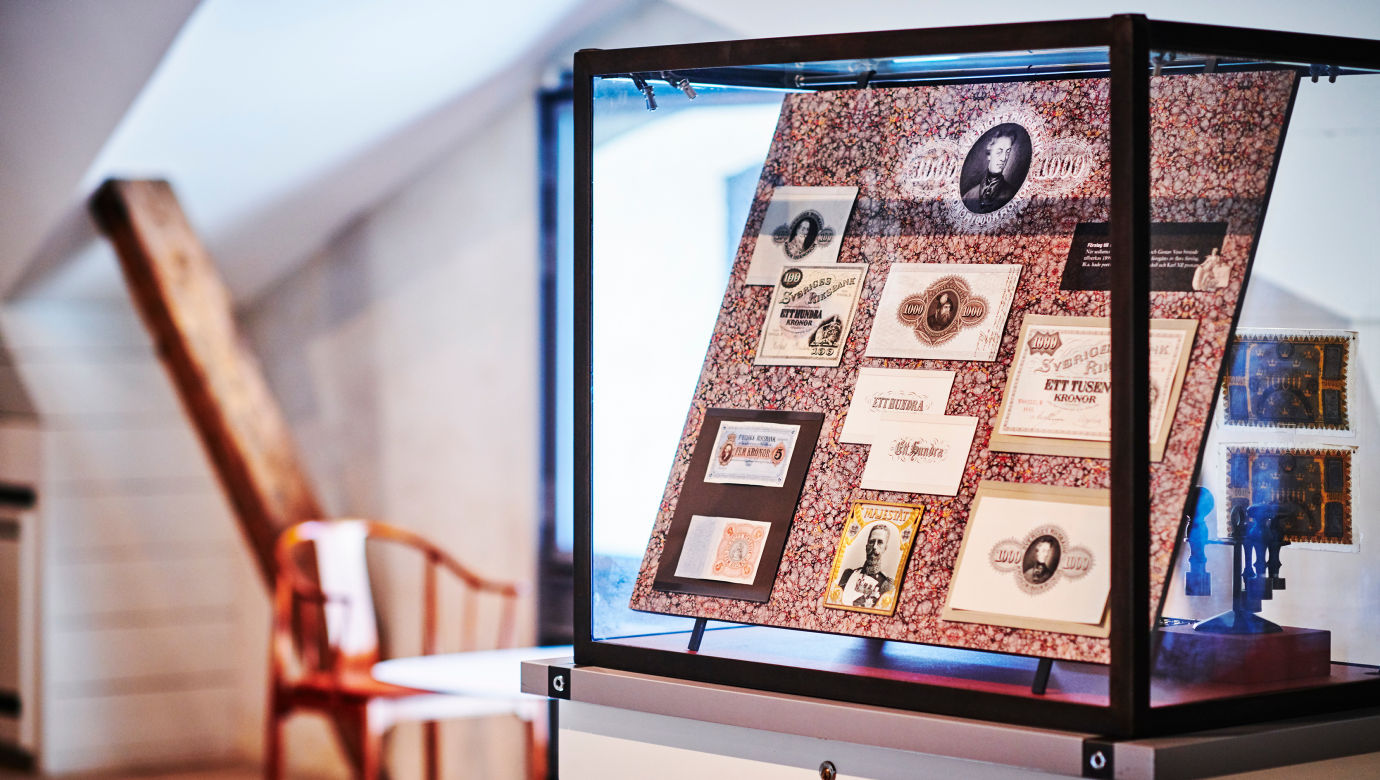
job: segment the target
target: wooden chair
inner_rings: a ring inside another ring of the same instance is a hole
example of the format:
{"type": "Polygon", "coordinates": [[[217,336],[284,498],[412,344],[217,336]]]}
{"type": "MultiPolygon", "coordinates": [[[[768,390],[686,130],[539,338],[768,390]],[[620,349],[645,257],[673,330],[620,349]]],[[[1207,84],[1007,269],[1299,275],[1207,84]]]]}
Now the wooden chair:
{"type": "Polygon", "coordinates": [[[380,659],[379,638],[366,558],[366,540],[389,542],[413,549],[424,561],[422,588],[422,652],[427,655],[436,652],[438,603],[437,569],[449,569],[462,587],[462,630],[467,642],[475,638],[479,594],[498,600],[497,639],[483,650],[511,647],[519,586],[483,579],[422,537],[403,529],[364,520],[306,521],[284,530],[276,545],[277,573],[273,605],[265,777],[282,777],[282,722],[296,710],[311,710],[355,719],[359,726],[358,766],[364,780],[379,777],[383,734],[396,723],[423,721],[427,778],[437,778],[438,763],[437,720],[511,713],[526,717],[529,763],[535,773],[541,751],[535,743],[533,716],[518,710],[520,703],[429,692],[389,684],[372,678],[371,669],[380,659]]]}

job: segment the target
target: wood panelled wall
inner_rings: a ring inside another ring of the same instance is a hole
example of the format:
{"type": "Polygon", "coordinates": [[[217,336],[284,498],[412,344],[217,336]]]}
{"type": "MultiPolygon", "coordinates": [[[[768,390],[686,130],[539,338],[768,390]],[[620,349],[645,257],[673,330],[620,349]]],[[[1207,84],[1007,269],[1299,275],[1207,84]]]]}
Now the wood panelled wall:
{"type": "Polygon", "coordinates": [[[49,772],[228,758],[236,752],[236,715],[242,710],[243,618],[239,582],[256,574],[203,454],[188,426],[149,341],[128,300],[88,301],[32,299],[6,305],[0,315],[0,328],[42,420],[39,530],[41,682],[38,703],[42,765],[49,772]]]}

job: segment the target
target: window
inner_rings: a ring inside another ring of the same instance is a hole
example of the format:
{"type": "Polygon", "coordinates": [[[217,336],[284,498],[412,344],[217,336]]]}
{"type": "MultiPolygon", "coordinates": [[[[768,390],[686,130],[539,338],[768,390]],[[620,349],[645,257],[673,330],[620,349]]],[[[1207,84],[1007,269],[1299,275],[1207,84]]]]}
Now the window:
{"type": "MultiPolygon", "coordinates": [[[[635,173],[640,182],[607,182],[608,187],[596,187],[594,208],[597,213],[621,215],[598,223],[617,227],[594,236],[600,307],[594,322],[594,356],[597,385],[593,450],[595,508],[601,513],[600,534],[594,541],[596,594],[627,602],[656,514],[696,381],[779,112],[781,93],[759,92],[730,101],[693,101],[663,84],[655,113],[636,100],[595,118],[595,169],[635,173]],[[655,198],[629,199],[628,194],[650,191],[655,198]]],[[[572,625],[574,511],[573,411],[573,114],[569,86],[540,95],[543,275],[543,480],[545,495],[540,557],[539,642],[570,642],[572,625]]],[[[660,630],[670,619],[645,615],[647,631],[660,630]]]]}

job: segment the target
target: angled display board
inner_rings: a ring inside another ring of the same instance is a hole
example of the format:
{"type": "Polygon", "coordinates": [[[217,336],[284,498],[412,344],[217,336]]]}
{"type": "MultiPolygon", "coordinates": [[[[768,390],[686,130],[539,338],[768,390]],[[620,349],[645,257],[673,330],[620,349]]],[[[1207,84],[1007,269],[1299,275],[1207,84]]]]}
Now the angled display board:
{"type": "MultiPolygon", "coordinates": [[[[826,91],[785,97],[630,605],[635,610],[1107,664],[1109,430],[1110,80],[1099,76],[826,91]],[[769,479],[746,478],[720,435],[726,419],[742,426],[769,479]],[[770,496],[765,517],[704,500],[705,490],[770,496]],[[809,420],[800,431],[751,427],[789,419],[809,420]],[[987,495],[980,529],[974,529],[974,503],[987,495]],[[714,482],[720,471],[740,486],[714,482]]],[[[1296,70],[1264,69],[1155,76],[1151,81],[1151,414],[1151,615],[1157,613],[1251,257],[1254,252],[1298,81],[1296,70]]]]}

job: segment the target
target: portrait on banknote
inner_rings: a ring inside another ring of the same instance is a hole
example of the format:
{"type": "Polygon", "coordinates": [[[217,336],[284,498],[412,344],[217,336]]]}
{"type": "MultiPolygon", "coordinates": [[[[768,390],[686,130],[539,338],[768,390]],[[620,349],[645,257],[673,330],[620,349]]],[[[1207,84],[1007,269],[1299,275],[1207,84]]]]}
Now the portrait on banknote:
{"type": "Polygon", "coordinates": [[[866,356],[991,361],[995,359],[1021,270],[1020,265],[988,264],[892,263],[889,270],[865,352],[866,356]]]}
{"type": "Polygon", "coordinates": [[[800,426],[792,424],[780,424],[761,422],[723,422],[713,446],[713,455],[704,476],[704,482],[781,487],[784,483],[800,426]]]}
{"type": "Polygon", "coordinates": [[[993,212],[1009,203],[1020,189],[1030,168],[1031,154],[1031,137],[1027,129],[1017,122],[1002,122],[985,131],[968,150],[961,172],[959,185],[964,206],[974,214],[985,214],[993,212]]]}
{"type": "Polygon", "coordinates": [[[1107,490],[982,481],[975,495],[943,615],[946,620],[1039,629],[1092,636],[1107,636],[1106,607],[1110,584],[1110,535],[1109,494],[1107,490]]]}
{"type": "MultiPolygon", "coordinates": [[[[1023,320],[1016,351],[988,447],[998,451],[1109,458],[1111,379],[1111,342],[1109,321],[1104,318],[1027,315],[1023,320]]],[[[1151,320],[1150,355],[1151,459],[1162,460],[1196,330],[1196,320],[1151,320]]]]}
{"type": "Polygon", "coordinates": [[[751,584],[755,579],[771,524],[766,522],[734,518],[692,515],[675,569],[676,577],[746,584],[751,584]]]}
{"type": "Polygon", "coordinates": [[[828,578],[828,586],[824,600],[824,607],[888,615],[894,614],[906,566],[924,510],[924,506],[895,503],[856,501],[852,504],[837,546],[828,578]]]}
{"type": "Polygon", "coordinates": [[[1286,542],[1308,548],[1347,551],[1354,546],[1351,493],[1353,448],[1344,446],[1286,447],[1245,444],[1224,444],[1227,507],[1223,522],[1238,509],[1253,518],[1264,518],[1276,524],[1286,542]]]}
{"type": "Polygon", "coordinates": [[[955,376],[954,371],[862,367],[859,371],[839,440],[845,443],[870,444],[875,433],[883,428],[882,417],[887,414],[908,417],[927,415],[943,415],[955,376]]]}
{"type": "Polygon", "coordinates": [[[1228,368],[1223,385],[1222,419],[1224,424],[1233,426],[1309,429],[1346,434],[1354,433],[1350,404],[1353,393],[1356,332],[1336,330],[1281,330],[1239,329],[1228,351],[1228,368]]]}
{"type": "Polygon", "coordinates": [[[859,188],[851,186],[782,186],[774,189],[753,249],[745,281],[749,285],[774,285],[786,266],[794,264],[824,265],[837,262],[842,240],[859,188]]]}
{"type": "Polygon", "coordinates": [[[790,266],[781,272],[775,286],[760,337],[754,363],[760,365],[838,366],[841,358],[868,266],[864,264],[836,264],[825,266],[790,266]]]}
{"type": "Polygon", "coordinates": [[[904,187],[908,195],[920,200],[940,200],[948,204],[942,215],[952,228],[962,232],[982,232],[1000,229],[1016,218],[1027,205],[1041,198],[1065,198],[1095,171],[1099,150],[1085,135],[1046,122],[1047,116],[1027,105],[1015,102],[998,105],[963,124],[952,126],[957,132],[937,131],[918,144],[902,162],[904,187]]]}

